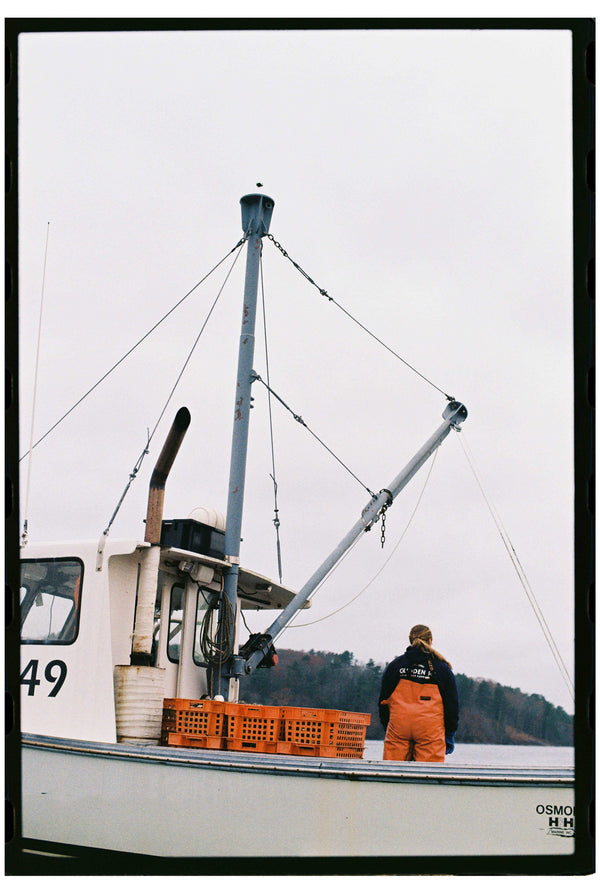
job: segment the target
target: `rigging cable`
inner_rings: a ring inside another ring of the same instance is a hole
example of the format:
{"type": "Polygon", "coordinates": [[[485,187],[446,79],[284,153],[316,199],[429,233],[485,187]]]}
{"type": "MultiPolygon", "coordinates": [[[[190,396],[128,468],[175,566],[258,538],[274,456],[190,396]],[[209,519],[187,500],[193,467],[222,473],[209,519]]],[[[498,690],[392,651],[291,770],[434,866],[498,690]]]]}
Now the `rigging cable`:
{"type": "Polygon", "coordinates": [[[103,533],[103,537],[107,536],[110,528],[121,506],[128,491],[140,468],[144,458],[148,454],[150,444],[189,362],[196,347],[204,331],[239,257],[244,241],[240,240],[238,252],[213,302],[180,372],[157,420],[151,433],[148,431],[147,443],[132,472],[119,501],[108,524],[103,533]]]}
{"type": "Polygon", "coordinates": [[[149,452],[150,439],[151,441],[149,430],[147,430],[147,442],[145,447],[137,461],[132,471],[129,475],[129,479],[127,484],[103,533],[103,538],[107,538],[110,528],[118,513],[130,487],[138,473],[144,458],[149,452]]]}
{"type": "MultiPolygon", "coordinates": [[[[280,534],[279,530],[280,526],[278,502],[278,488],[276,476],[273,427],[271,393],[269,389],[268,394],[268,407],[272,469],[271,477],[273,482],[274,494],[274,516],[273,523],[275,527],[276,535],[276,544],[278,567],[279,583],[282,584],[282,566],[281,553],[280,534]]],[[[264,341],[265,345],[265,358],[266,364],[267,386],[270,386],[270,374],[267,329],[265,298],[262,257],[262,241],[261,243],[260,266],[260,275],[262,299],[264,341]]]]}
{"type": "Polygon", "coordinates": [[[240,616],[243,622],[246,629],[250,635],[253,635],[253,632],[248,625],[244,613],[242,609],[240,609],[240,616]]]}
{"type": "Polygon", "coordinates": [[[507,532],[497,511],[486,494],[477,471],[475,463],[464,437],[464,433],[461,432],[462,438],[459,442],[492,517],[507,552],[548,645],[555,661],[572,698],[574,699],[574,688],[571,678],[532,589],[525,572],[507,532]]]}
{"type": "Polygon", "coordinates": [[[38,334],[35,367],[30,439],[30,445],[28,453],[29,458],[24,513],[24,520],[22,536],[22,544],[25,545],[27,541],[28,531],[28,510],[30,491],[33,445],[35,413],[36,407],[38,376],[43,312],[48,248],[50,224],[48,221],[47,228],[44,257],[38,329],[38,334]]]}
{"type": "Polygon", "coordinates": [[[150,436],[150,441],[158,427],[189,362],[196,347],[204,331],[229,278],[238,260],[243,242],[240,239],[240,244],[238,253],[234,259],[230,268],[199,332],[170,393],[159,417],[150,436]]]}
{"type": "Polygon", "coordinates": [[[375,497],[375,493],[364,484],[320,438],[311,430],[302,417],[295,413],[283,400],[256,372],[252,372],[253,380],[261,382],[265,387],[269,393],[273,395],[291,414],[296,421],[307,429],[307,430],[330,454],[369,494],[371,497],[375,497]]]}
{"type": "MultiPolygon", "coordinates": [[[[222,665],[229,661],[233,654],[232,635],[235,625],[235,618],[232,606],[224,595],[223,581],[220,592],[213,595],[205,611],[200,630],[200,650],[210,666],[217,669],[220,677],[222,665]]],[[[214,674],[209,674],[211,692],[210,697],[214,697],[214,674]]],[[[200,591],[200,585],[198,585],[198,594],[200,591]]]]}
{"type": "Polygon", "coordinates": [[[310,283],[318,290],[321,295],[325,297],[343,312],[350,319],[384,348],[445,397],[449,401],[453,401],[455,398],[446,393],[443,389],[439,387],[384,342],[356,318],[324,289],[319,286],[300,266],[300,265],[291,258],[288,253],[269,232],[266,237],[271,240],[275,246],[310,283]]]}
{"type": "MultiPolygon", "coordinates": [[[[414,508],[403,531],[387,559],[376,573],[366,585],[351,599],[343,605],[321,618],[308,622],[300,624],[290,624],[289,627],[304,627],[311,626],[327,619],[342,611],[360,597],[380,575],[391,560],[393,556],[403,540],[416,514],[433,470],[439,447],[433,454],[433,459],[430,466],[424,483],[414,508]]],[[[316,593],[327,580],[334,570],[338,568],[341,561],[352,551],[359,541],[358,538],[348,551],[317,587],[311,597],[316,593]]]]}
{"type": "Polygon", "coordinates": [[[19,460],[19,463],[52,432],[57,427],[130,355],[204,282],[230,255],[244,244],[246,238],[245,236],[206,274],[160,319],[156,322],[153,327],[133,345],[99,380],[68,410],[45,433],[19,460]]]}

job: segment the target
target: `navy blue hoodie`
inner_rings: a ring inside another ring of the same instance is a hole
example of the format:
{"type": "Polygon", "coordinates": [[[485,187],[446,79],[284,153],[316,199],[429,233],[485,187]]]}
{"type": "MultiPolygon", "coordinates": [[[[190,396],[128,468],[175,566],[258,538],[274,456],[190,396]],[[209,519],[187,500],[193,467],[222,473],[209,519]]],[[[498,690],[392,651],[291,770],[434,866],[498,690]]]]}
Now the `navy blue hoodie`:
{"type": "Polygon", "coordinates": [[[444,723],[446,736],[454,735],[458,726],[459,714],[458,694],[455,677],[449,665],[417,647],[410,646],[404,654],[394,659],[388,666],[384,672],[379,700],[379,716],[385,730],[389,721],[389,706],[381,704],[382,700],[389,698],[402,678],[421,683],[433,683],[438,685],[444,708],[444,723]],[[433,667],[433,676],[429,666],[429,659],[433,667]]]}

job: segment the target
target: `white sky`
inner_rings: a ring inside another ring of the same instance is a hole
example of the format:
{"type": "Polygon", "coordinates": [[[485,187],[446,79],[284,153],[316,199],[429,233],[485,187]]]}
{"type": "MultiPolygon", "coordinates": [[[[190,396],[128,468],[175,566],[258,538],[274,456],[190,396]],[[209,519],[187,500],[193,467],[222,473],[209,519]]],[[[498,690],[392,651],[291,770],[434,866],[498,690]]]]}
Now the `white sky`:
{"type": "MultiPolygon", "coordinates": [[[[465,403],[470,413],[461,435],[452,434],[441,448],[415,518],[392,557],[425,483],[428,464],[388,511],[386,549],[380,547],[378,526],[356,549],[296,622],[320,619],[353,598],[390,559],[373,584],[344,611],[315,625],[292,628],[277,641],[279,647],[344,651],[384,663],[403,651],[410,626],[426,622],[456,671],[538,693],[572,711],[569,695],[458,443],[464,436],[570,672],[573,647],[573,535],[571,34],[566,31],[349,31],[322,32],[129,33],[24,35],[20,42],[20,314],[22,454],[29,446],[35,358],[46,233],[50,222],[35,430],[37,439],[238,241],[241,235],[239,199],[261,182],[276,204],[270,231],[319,285],[429,379],[465,403]]],[[[263,255],[271,385],[373,491],[386,487],[441,421],[445,398],[365,335],[318,293],[266,239],[263,255]]],[[[96,539],[106,525],[228,269],[227,262],[34,452],[28,512],[30,539],[96,539]]],[[[177,408],[188,405],[193,421],[167,485],[165,518],[185,517],[197,505],[225,508],[245,255],[241,255],[110,535],[142,538],[149,477],[177,408]]],[[[278,404],[273,405],[284,583],[297,590],[353,524],[369,497],[278,404]]],[[[277,578],[266,391],[256,385],[249,457],[241,565],[277,578]]],[[[255,369],[266,378],[262,326],[258,325],[255,369]]],[[[264,629],[267,617],[247,612],[251,629],[264,629]]]]}

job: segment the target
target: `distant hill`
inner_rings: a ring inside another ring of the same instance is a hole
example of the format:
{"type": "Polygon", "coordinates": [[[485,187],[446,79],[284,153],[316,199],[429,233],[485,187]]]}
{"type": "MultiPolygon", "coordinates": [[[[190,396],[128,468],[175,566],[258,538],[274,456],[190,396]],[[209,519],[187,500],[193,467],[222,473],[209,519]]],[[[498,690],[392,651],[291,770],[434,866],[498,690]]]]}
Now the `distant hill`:
{"type": "MultiPolygon", "coordinates": [[[[378,699],[383,668],[370,660],[365,664],[356,661],[352,653],[307,652],[282,649],[278,651],[279,663],[273,668],[257,670],[240,681],[240,701],[257,704],[328,708],[371,713],[371,723],[367,732],[367,739],[383,739],[384,733],[378,714],[378,699]]],[[[560,707],[555,707],[538,694],[529,695],[489,680],[475,679],[457,673],[456,677],[460,703],[460,720],[456,741],[467,743],[569,746],[573,744],[573,718],[560,707]]]]}

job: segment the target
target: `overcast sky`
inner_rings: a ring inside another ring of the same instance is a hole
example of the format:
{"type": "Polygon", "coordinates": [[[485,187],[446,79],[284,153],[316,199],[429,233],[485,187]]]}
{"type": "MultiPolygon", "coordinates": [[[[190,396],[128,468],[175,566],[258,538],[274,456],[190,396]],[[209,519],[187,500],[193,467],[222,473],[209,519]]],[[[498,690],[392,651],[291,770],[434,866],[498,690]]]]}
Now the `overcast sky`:
{"type": "MultiPolygon", "coordinates": [[[[460,438],[474,456],[487,497],[496,507],[570,673],[573,654],[572,256],[571,35],[566,31],[339,31],[290,32],[29,34],[19,40],[21,453],[28,449],[46,236],[48,244],[34,437],[38,438],[233,247],[241,236],[239,197],[260,190],[276,201],[270,232],[321,287],[434,384],[465,403],[470,414],[461,434],[452,433],[440,449],[427,482],[428,464],[388,510],[384,550],[378,527],[362,541],[294,623],[277,647],[354,652],[356,659],[385,663],[404,650],[411,625],[426,622],[455,671],[536,692],[572,711],[569,694],[462,451],[460,438]],[[373,583],[342,612],[319,621],[355,597],[381,569],[373,583]]],[[[441,422],[445,397],[372,340],[300,275],[267,239],[263,259],[271,386],[373,492],[386,487],[441,422]]],[[[31,540],[100,538],[230,266],[234,253],[176,312],[34,451],[27,513],[31,540]]],[[[188,406],[193,421],[166,487],[165,518],[185,518],[196,505],[225,509],[245,256],[243,250],[151,445],[151,450],[111,530],[111,537],[143,538],[148,479],[178,407],[188,406]]],[[[299,589],[359,516],[369,496],[279,404],[272,405],[284,584],[299,589]]],[[[277,579],[267,393],[255,385],[241,565],[277,579]]],[[[261,308],[254,368],[267,378],[261,308]]],[[[267,626],[265,614],[245,612],[253,631],[267,626]]],[[[23,512],[28,461],[21,462],[23,512]]]]}

